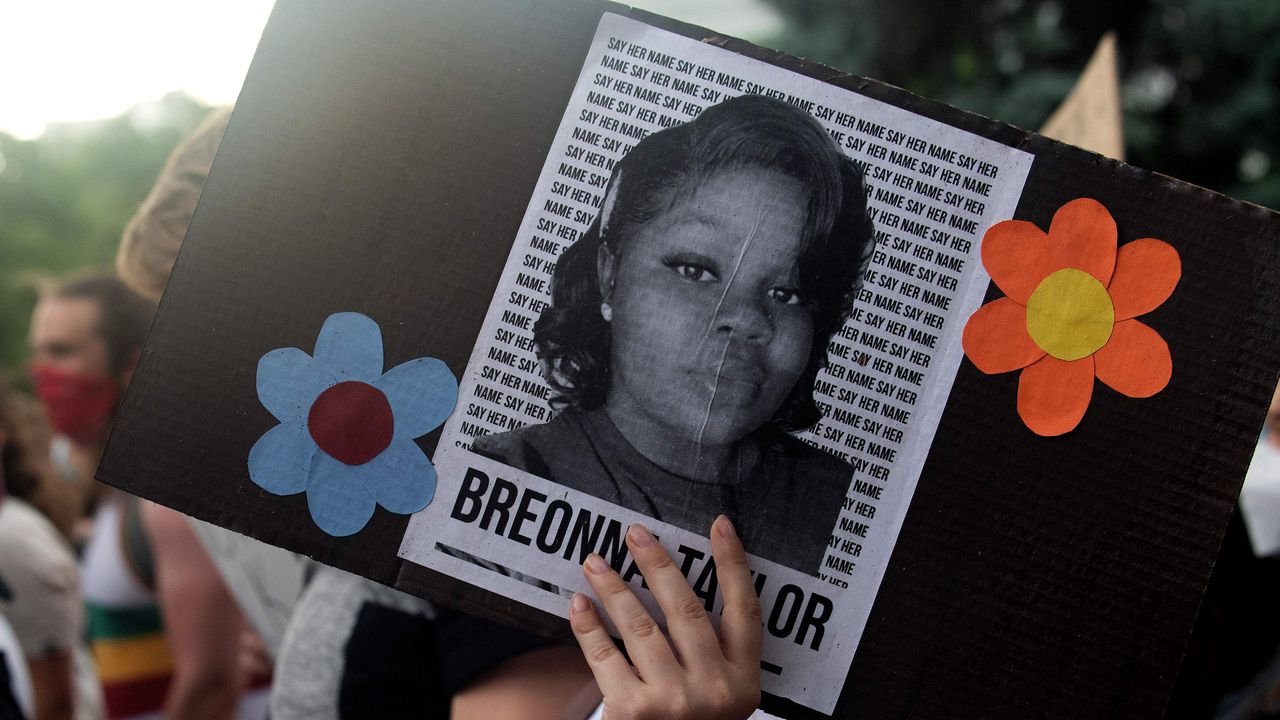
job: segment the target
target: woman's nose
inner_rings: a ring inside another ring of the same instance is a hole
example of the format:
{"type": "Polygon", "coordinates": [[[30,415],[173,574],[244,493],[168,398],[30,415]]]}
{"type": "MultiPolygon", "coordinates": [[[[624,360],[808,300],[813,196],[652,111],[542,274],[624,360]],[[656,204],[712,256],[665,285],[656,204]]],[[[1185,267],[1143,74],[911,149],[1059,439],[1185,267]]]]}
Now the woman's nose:
{"type": "Polygon", "coordinates": [[[768,343],[773,337],[773,319],[764,297],[754,298],[755,293],[736,293],[734,287],[728,289],[717,312],[715,327],[718,332],[729,334],[735,340],[768,343]]]}

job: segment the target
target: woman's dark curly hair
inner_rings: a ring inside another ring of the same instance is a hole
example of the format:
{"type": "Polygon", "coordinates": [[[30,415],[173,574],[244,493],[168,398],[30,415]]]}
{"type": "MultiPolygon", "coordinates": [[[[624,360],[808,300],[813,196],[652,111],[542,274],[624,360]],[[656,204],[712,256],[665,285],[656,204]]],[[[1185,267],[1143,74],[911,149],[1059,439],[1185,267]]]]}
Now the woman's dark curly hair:
{"type": "Polygon", "coordinates": [[[551,282],[552,302],[535,324],[534,337],[552,393],[553,408],[589,410],[603,405],[609,386],[610,325],[602,319],[597,257],[602,243],[617,255],[646,224],[695,192],[701,182],[719,171],[748,167],[775,170],[802,183],[808,197],[799,271],[801,293],[813,309],[814,335],[807,367],[769,423],[781,432],[809,428],[822,417],[811,395],[816,375],[825,365],[827,342],[848,317],[872,244],[872,226],[866,210],[866,191],[861,170],[842,153],[815,118],[787,103],[760,95],[744,95],[711,106],[692,122],[660,130],[641,141],[614,167],[601,211],[583,237],[560,256],[551,282]]]}

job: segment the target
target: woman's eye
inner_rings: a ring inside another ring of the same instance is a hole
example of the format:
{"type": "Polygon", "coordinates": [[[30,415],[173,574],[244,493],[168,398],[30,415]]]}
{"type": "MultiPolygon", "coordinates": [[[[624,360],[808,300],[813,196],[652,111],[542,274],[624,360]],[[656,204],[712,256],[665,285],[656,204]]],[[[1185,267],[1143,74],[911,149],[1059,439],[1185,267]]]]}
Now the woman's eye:
{"type": "Polygon", "coordinates": [[[671,266],[674,271],[682,277],[689,280],[697,282],[712,282],[719,279],[711,269],[701,265],[692,263],[673,263],[671,266]]]}
{"type": "Polygon", "coordinates": [[[768,294],[771,299],[777,302],[790,305],[797,305],[802,303],[803,301],[798,290],[782,287],[774,287],[769,289],[768,294]]]}

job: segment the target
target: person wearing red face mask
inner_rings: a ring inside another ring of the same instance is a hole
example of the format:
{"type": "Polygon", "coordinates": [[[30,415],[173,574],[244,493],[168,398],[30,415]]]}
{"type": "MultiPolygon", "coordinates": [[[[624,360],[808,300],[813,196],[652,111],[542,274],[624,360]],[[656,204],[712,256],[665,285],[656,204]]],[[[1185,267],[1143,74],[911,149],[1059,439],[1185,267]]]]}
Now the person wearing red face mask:
{"type": "Polygon", "coordinates": [[[31,372],[36,392],[44,405],[54,430],[70,439],[73,463],[84,478],[91,478],[106,441],[112,418],[134,369],[155,306],[133,292],[113,275],[102,273],[75,278],[45,293],[34,310],[31,327],[31,372]]]}
{"type": "MultiPolygon", "coordinates": [[[[142,502],[125,492],[89,483],[99,489],[92,530],[84,551],[82,571],[90,644],[98,669],[109,720],[148,720],[162,717],[219,720],[232,717],[263,717],[267,695],[260,685],[250,692],[238,656],[244,620],[184,517],[142,502]]],[[[33,383],[55,430],[70,441],[72,463],[86,480],[91,478],[109,435],[112,420],[135,368],[155,306],[112,274],[95,274],[73,279],[44,294],[34,310],[31,332],[33,383]]]]}

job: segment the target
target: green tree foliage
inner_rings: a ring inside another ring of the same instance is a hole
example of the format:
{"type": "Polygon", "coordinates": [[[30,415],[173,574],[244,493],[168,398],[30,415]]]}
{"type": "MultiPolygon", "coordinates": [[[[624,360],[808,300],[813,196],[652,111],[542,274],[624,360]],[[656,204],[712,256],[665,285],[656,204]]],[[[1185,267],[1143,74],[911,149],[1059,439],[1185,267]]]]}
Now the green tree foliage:
{"type": "Polygon", "coordinates": [[[788,17],[788,28],[777,38],[762,39],[765,44],[861,75],[873,77],[938,100],[1029,129],[1037,129],[1065,97],[1104,31],[1116,30],[1119,41],[1129,162],[1269,207],[1280,207],[1280,133],[1276,129],[1276,107],[1280,107],[1280,3],[1273,0],[836,0],[768,0],[788,17]]]}
{"type": "Polygon", "coordinates": [[[37,140],[21,141],[0,132],[0,370],[11,379],[20,379],[28,353],[27,334],[38,282],[86,267],[111,267],[122,229],[150,188],[169,153],[209,110],[185,95],[173,94],[157,103],[141,106],[119,117],[101,122],[53,126],[37,140]]]}

